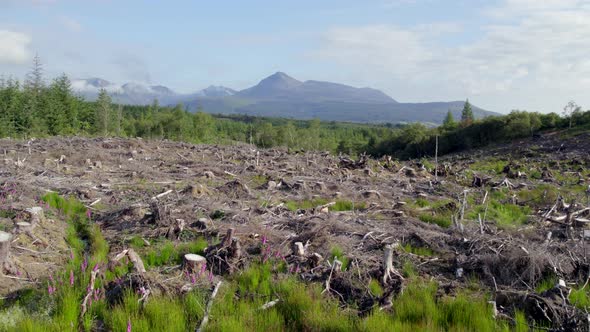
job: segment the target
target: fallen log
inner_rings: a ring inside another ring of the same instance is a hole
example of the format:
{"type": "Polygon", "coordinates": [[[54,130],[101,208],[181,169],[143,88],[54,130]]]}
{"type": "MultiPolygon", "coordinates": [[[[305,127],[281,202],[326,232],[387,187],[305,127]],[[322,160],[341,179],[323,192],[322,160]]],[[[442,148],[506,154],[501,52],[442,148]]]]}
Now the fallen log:
{"type": "Polygon", "coordinates": [[[89,285],[87,289],[87,293],[82,303],[81,308],[80,318],[82,321],[82,318],[85,314],[87,311],[88,301],[90,300],[94,293],[94,288],[97,274],[99,273],[99,269],[98,269],[91,271],[91,277],[89,285]]]}
{"type": "Polygon", "coordinates": [[[133,265],[135,270],[140,274],[142,274],[146,273],[146,269],[145,268],[142,260],[140,256],[132,249],[125,249],[120,253],[115,256],[112,261],[116,262],[120,261],[123,257],[127,256],[129,260],[130,261],[131,261],[133,265]]]}

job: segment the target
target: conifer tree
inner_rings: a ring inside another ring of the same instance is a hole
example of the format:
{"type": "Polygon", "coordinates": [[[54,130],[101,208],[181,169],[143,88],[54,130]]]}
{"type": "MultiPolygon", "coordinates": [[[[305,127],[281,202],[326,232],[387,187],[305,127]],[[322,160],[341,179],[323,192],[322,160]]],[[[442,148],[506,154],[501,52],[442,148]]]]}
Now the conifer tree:
{"type": "Polygon", "coordinates": [[[447,129],[451,129],[455,128],[456,124],[454,117],[451,111],[449,110],[443,122],[443,128],[447,129]]]}
{"type": "Polygon", "coordinates": [[[101,88],[99,94],[96,104],[96,122],[95,124],[97,132],[104,136],[108,136],[109,122],[111,111],[111,98],[108,94],[106,90],[103,88],[101,88]]]}
{"type": "Polygon", "coordinates": [[[464,125],[469,125],[473,123],[474,117],[471,105],[468,100],[468,98],[464,104],[464,106],[462,112],[461,119],[461,123],[464,125]]]}

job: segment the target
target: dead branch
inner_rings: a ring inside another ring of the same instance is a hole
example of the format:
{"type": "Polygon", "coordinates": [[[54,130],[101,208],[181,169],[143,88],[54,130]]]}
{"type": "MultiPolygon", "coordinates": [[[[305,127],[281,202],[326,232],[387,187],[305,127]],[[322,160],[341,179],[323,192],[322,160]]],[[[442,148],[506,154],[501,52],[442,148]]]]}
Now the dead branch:
{"type": "Polygon", "coordinates": [[[205,328],[207,324],[209,319],[209,315],[213,304],[213,302],[217,294],[222,283],[222,281],[218,281],[218,282],[215,287],[209,300],[206,309],[205,314],[201,323],[197,329],[196,328],[196,332],[201,332],[205,328]]]}

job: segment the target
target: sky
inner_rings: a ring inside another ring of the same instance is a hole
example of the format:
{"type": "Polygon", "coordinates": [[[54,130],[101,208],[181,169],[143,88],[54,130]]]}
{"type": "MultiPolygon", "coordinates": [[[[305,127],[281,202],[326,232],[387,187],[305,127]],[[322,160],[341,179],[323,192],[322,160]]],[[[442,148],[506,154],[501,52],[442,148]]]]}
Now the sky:
{"type": "Polygon", "coordinates": [[[47,78],[66,73],[71,79],[98,77],[117,83],[134,82],[165,85],[178,92],[194,92],[210,85],[221,85],[236,89],[245,89],[278,70],[300,80],[320,80],[379,89],[401,102],[451,101],[468,99],[475,105],[496,112],[507,113],[514,109],[544,112],[560,112],[568,101],[574,100],[585,109],[590,108],[590,0],[297,0],[202,1],[110,0],[0,0],[0,74],[22,78],[30,68],[35,53],[41,58],[47,78]]]}

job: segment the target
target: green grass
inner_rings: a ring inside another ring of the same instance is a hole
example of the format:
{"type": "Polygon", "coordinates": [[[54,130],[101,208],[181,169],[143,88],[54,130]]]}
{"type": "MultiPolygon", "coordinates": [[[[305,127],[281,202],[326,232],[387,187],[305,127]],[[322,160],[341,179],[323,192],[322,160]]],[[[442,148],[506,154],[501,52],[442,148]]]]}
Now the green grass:
{"type": "Polygon", "coordinates": [[[330,260],[333,261],[336,257],[341,263],[342,261],[342,270],[346,270],[348,267],[350,262],[348,256],[347,258],[343,250],[340,246],[336,245],[331,248],[330,253],[330,260]]]}
{"type": "Polygon", "coordinates": [[[202,238],[198,238],[195,240],[187,243],[183,243],[176,245],[170,240],[165,240],[161,242],[157,242],[142,252],[141,254],[146,267],[157,267],[167,265],[173,265],[181,263],[184,255],[188,253],[199,254],[203,254],[205,249],[208,245],[207,241],[202,238]]]}
{"type": "MultiPolygon", "coordinates": [[[[491,200],[487,211],[486,222],[492,221],[495,222],[498,227],[503,228],[512,228],[521,226],[528,221],[528,216],[531,212],[531,208],[528,206],[522,206],[511,204],[503,204],[495,200],[491,200]]],[[[479,205],[466,214],[469,220],[478,220],[478,215],[484,217],[485,211],[485,206],[479,205]]]]}
{"type": "Polygon", "coordinates": [[[414,204],[419,207],[421,208],[428,207],[430,204],[431,203],[427,200],[423,198],[419,198],[415,200],[414,204]]]}
{"type": "Polygon", "coordinates": [[[145,244],[142,238],[138,236],[133,236],[128,242],[129,245],[135,249],[142,248],[146,245],[145,244]]]}
{"type": "MultiPolygon", "coordinates": [[[[104,268],[109,250],[108,244],[102,235],[99,226],[90,221],[87,209],[82,203],[71,197],[67,198],[62,197],[55,193],[49,193],[42,198],[65,219],[68,225],[66,231],[66,241],[70,247],[71,257],[65,265],[63,270],[55,274],[52,278],[42,282],[43,287],[47,287],[44,291],[32,289],[22,291],[23,295],[16,304],[27,312],[27,317],[7,327],[6,330],[25,331],[63,331],[90,330],[93,325],[94,316],[88,315],[80,319],[82,299],[85,295],[90,278],[90,272],[95,265],[99,268],[104,268]],[[54,285],[58,289],[51,295],[47,289],[54,285]]],[[[95,287],[101,287],[102,280],[97,280],[95,287]]],[[[99,300],[96,305],[100,307],[99,300]]]]}
{"type": "Polygon", "coordinates": [[[450,227],[452,223],[451,218],[449,215],[440,214],[436,215],[428,214],[420,214],[418,217],[421,221],[429,223],[435,224],[441,227],[446,228],[450,227]]]}
{"type": "Polygon", "coordinates": [[[422,158],[420,161],[426,168],[430,170],[434,169],[435,165],[427,159],[426,158],[422,158]]]}
{"type": "Polygon", "coordinates": [[[425,247],[415,247],[408,243],[403,245],[402,244],[402,248],[405,252],[410,253],[421,256],[429,257],[435,255],[435,252],[429,248],[425,247]]]}
{"type": "MultiPolygon", "coordinates": [[[[393,330],[476,331],[508,330],[506,324],[493,319],[484,294],[477,295],[460,290],[456,297],[437,296],[438,286],[435,282],[421,280],[411,262],[405,261],[402,270],[408,281],[403,293],[393,300],[393,311],[374,311],[366,317],[360,317],[351,310],[344,310],[336,297],[322,293],[324,285],[320,283],[305,284],[293,275],[276,272],[287,270],[278,267],[274,261],[268,261],[264,264],[254,264],[240,273],[226,277],[218,296],[214,302],[207,331],[389,331],[393,330]],[[280,299],[277,305],[265,310],[260,309],[262,305],[274,299],[280,299]]],[[[53,206],[59,206],[71,226],[68,242],[72,247],[74,257],[55,278],[59,289],[52,296],[42,289],[23,290],[13,305],[0,310],[0,329],[10,331],[90,331],[99,329],[98,321],[102,322],[102,328],[109,331],[125,331],[130,323],[132,331],[181,331],[194,330],[202,318],[211,290],[208,286],[196,289],[183,296],[152,295],[145,304],[138,302],[139,294],[128,290],[120,303],[110,305],[103,299],[93,302],[85,316],[80,320],[80,305],[85,294],[89,279],[89,270],[82,271],[79,265],[86,256],[103,264],[108,248],[98,228],[82,215],[83,210],[73,200],[50,197],[53,206]],[[69,284],[69,271],[74,271],[74,285],[69,284]]],[[[153,265],[172,262],[185,252],[199,253],[208,244],[202,238],[189,243],[175,246],[171,241],[162,241],[147,249],[146,262],[152,254],[153,265]]],[[[378,280],[372,279],[367,286],[373,296],[382,296],[383,290],[378,280]]],[[[343,262],[347,261],[342,248],[336,246],[331,249],[332,258],[336,256],[343,262]]],[[[583,290],[570,296],[573,302],[585,298],[586,294],[583,290]]],[[[409,251],[417,252],[425,250],[407,247],[409,251]]],[[[516,319],[527,326],[523,316],[516,319]]],[[[97,281],[97,287],[101,287],[103,281],[97,281]]]]}
{"type": "Polygon", "coordinates": [[[401,270],[402,275],[406,278],[413,278],[417,276],[417,272],[415,267],[413,263],[409,260],[408,261],[407,259],[402,262],[402,272],[401,270]]]}
{"type": "MultiPolygon", "coordinates": [[[[328,199],[320,198],[316,198],[318,199],[294,201],[294,200],[285,201],[284,203],[286,208],[294,212],[301,210],[308,210],[329,203],[328,199]]],[[[334,205],[329,207],[329,211],[337,212],[338,211],[344,211],[361,210],[366,208],[366,202],[355,202],[348,200],[336,200],[334,205]]]]}
{"type": "Polygon", "coordinates": [[[589,310],[590,308],[590,296],[589,291],[587,285],[586,288],[573,288],[569,296],[569,298],[570,302],[575,306],[583,310],[589,310]]]}
{"type": "Polygon", "coordinates": [[[508,162],[504,160],[494,159],[483,159],[485,160],[480,160],[470,165],[469,169],[476,171],[483,172],[491,174],[501,174],[504,168],[508,163],[508,162]]]}
{"type": "Polygon", "coordinates": [[[381,297],[383,294],[383,289],[381,286],[379,281],[375,279],[371,279],[369,283],[369,289],[372,295],[376,297],[381,297]]]}
{"type": "Polygon", "coordinates": [[[547,277],[538,282],[535,288],[535,290],[538,294],[551,289],[554,288],[557,282],[557,278],[554,276],[550,276],[552,277],[547,277]]]}
{"type": "Polygon", "coordinates": [[[526,205],[533,206],[544,207],[548,205],[553,205],[556,201],[559,194],[559,190],[555,186],[548,184],[540,184],[534,188],[520,191],[517,194],[519,201],[525,203],[526,205]]]}
{"type": "Polygon", "coordinates": [[[358,210],[362,210],[366,208],[366,204],[363,202],[354,202],[346,200],[337,200],[335,205],[332,206],[328,209],[331,211],[347,211],[358,210]]]}

